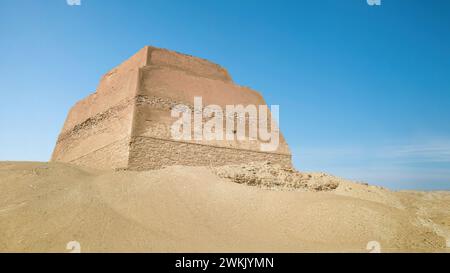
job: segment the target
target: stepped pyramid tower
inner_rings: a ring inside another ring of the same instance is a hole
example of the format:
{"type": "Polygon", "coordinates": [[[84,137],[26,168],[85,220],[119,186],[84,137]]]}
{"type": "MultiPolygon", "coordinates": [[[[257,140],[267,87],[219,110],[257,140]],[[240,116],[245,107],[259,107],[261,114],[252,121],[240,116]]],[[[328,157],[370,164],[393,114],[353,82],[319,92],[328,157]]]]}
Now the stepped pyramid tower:
{"type": "Polygon", "coordinates": [[[230,76],[225,69],[206,60],[167,50],[146,46],[130,58],[103,76],[95,93],[76,103],[70,111],[57,141],[51,161],[66,162],[99,169],[118,169],[141,170],[156,169],[171,165],[212,166],[260,161],[268,161],[291,167],[291,153],[281,133],[278,148],[272,152],[261,151],[260,146],[261,140],[174,140],[171,136],[170,126],[178,119],[171,116],[171,110],[177,104],[194,105],[194,97],[201,97],[204,106],[212,104],[222,106],[225,110],[225,105],[265,105],[264,99],[258,92],[234,84],[230,76]]]}

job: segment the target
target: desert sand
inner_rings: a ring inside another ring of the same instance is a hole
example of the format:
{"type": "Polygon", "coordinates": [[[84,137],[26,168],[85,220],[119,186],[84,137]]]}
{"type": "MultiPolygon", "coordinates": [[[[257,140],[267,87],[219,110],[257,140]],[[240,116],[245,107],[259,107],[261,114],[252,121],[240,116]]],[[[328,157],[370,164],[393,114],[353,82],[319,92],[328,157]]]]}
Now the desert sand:
{"type": "Polygon", "coordinates": [[[69,241],[79,241],[82,252],[369,252],[366,248],[369,241],[378,241],[382,252],[448,252],[446,245],[450,237],[450,192],[394,192],[380,187],[352,182],[325,174],[315,173],[306,174],[270,165],[227,166],[221,168],[174,166],[157,170],[137,172],[120,170],[112,171],[102,171],[60,163],[18,162],[0,162],[0,252],[68,252],[66,246],[69,241]]]}

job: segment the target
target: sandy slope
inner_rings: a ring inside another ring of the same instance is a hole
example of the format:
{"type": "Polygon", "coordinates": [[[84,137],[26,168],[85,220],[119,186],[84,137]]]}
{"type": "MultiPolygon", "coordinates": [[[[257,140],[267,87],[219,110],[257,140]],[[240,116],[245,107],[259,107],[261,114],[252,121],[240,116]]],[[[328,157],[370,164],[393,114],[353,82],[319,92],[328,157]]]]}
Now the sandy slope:
{"type": "Polygon", "coordinates": [[[143,172],[111,171],[106,172],[53,163],[2,162],[0,166],[0,252],[20,251],[47,252],[67,252],[66,243],[75,240],[81,243],[82,252],[114,251],[127,252],[144,251],[167,252],[260,252],[345,251],[365,252],[368,241],[380,241],[382,251],[445,251],[446,238],[450,238],[450,196],[449,192],[431,193],[405,192],[394,193],[381,188],[353,183],[338,178],[317,174],[310,174],[314,179],[335,179],[340,185],[332,191],[316,192],[305,189],[294,190],[268,189],[234,183],[229,180],[217,177],[209,168],[176,166],[160,170],[143,172]]]}

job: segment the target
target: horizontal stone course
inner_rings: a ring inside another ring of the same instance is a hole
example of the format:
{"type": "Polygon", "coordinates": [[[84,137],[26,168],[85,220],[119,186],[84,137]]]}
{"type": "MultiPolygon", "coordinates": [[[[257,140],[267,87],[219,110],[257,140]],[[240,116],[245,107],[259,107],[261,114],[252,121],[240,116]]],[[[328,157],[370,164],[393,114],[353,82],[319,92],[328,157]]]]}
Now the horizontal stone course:
{"type": "Polygon", "coordinates": [[[291,166],[291,154],[282,154],[261,152],[232,148],[221,147],[175,141],[171,141],[147,137],[135,137],[131,140],[130,149],[130,155],[128,168],[133,170],[157,169],[166,166],[176,165],[199,166],[218,166],[263,161],[274,163],[287,167],[291,166]]]}

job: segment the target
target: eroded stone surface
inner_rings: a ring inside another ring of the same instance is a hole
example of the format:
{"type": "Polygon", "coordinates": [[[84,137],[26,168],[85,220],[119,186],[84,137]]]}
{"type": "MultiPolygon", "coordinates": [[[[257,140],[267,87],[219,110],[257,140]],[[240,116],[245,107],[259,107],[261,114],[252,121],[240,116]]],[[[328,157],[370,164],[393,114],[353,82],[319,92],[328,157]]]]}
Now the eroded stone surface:
{"type": "Polygon", "coordinates": [[[290,167],[284,167],[279,164],[273,164],[269,161],[264,162],[254,162],[238,165],[230,165],[213,168],[213,171],[220,177],[230,179],[234,182],[247,185],[278,190],[297,190],[320,191],[331,191],[336,189],[340,185],[339,180],[341,179],[326,174],[312,173],[301,173],[290,167]]]}

